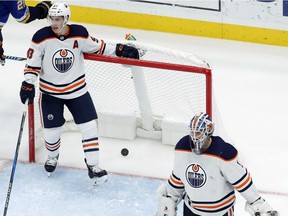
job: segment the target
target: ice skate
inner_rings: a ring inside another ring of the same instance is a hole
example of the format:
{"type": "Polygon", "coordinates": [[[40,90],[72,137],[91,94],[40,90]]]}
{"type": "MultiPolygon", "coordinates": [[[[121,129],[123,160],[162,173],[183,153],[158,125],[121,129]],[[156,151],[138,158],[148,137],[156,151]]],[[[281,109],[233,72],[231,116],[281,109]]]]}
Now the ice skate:
{"type": "Polygon", "coordinates": [[[49,177],[53,171],[54,172],[56,168],[58,160],[59,155],[55,156],[57,157],[48,157],[48,158],[45,163],[44,167],[48,174],[49,177]]]}
{"type": "Polygon", "coordinates": [[[102,169],[98,167],[98,165],[91,166],[86,163],[88,170],[88,176],[93,180],[94,184],[95,185],[99,185],[104,183],[108,180],[107,171],[102,169]]]}

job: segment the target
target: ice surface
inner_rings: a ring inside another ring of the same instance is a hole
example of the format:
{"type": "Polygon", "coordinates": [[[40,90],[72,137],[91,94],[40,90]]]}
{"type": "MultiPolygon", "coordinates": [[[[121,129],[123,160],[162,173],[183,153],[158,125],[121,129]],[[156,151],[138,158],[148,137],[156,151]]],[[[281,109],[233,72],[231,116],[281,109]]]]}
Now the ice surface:
{"type": "MultiPolygon", "coordinates": [[[[73,216],[86,215],[84,216],[101,215],[109,216],[122,215],[137,215],[141,216],[154,215],[157,208],[155,190],[161,182],[161,179],[156,179],[114,174],[109,173],[109,180],[104,184],[97,186],[92,186],[92,182],[88,177],[87,171],[83,169],[77,169],[58,167],[55,172],[48,177],[42,165],[36,164],[32,165],[23,163],[19,163],[15,175],[15,180],[8,210],[8,215],[51,216],[49,215],[61,216],[66,215],[73,216]]],[[[5,198],[5,193],[1,193],[7,190],[7,185],[11,171],[10,166],[12,165],[10,161],[1,172],[0,181],[0,187],[1,195],[0,200],[2,209],[4,208],[5,198]]]]}
{"type": "MultiPolygon", "coordinates": [[[[282,215],[288,215],[288,178],[286,167],[288,163],[286,138],[288,113],[288,48],[230,41],[144,31],[85,24],[90,33],[97,38],[123,40],[126,33],[133,33],[137,39],[147,43],[155,44],[194,53],[206,59],[213,68],[213,89],[219,113],[226,130],[234,142],[240,153],[241,158],[252,174],[254,182],[263,195],[275,209],[279,210],[282,215]]],[[[62,138],[61,154],[57,170],[49,179],[44,171],[43,163],[46,159],[46,153],[44,147],[37,150],[36,164],[27,164],[27,128],[25,127],[8,211],[8,215],[14,216],[23,215],[27,216],[40,215],[106,215],[155,215],[157,204],[155,190],[160,183],[159,178],[166,178],[170,174],[173,163],[173,147],[160,144],[155,141],[138,138],[132,141],[109,139],[100,137],[100,152],[101,166],[106,169],[110,174],[108,182],[102,186],[93,188],[85,170],[79,134],[71,133],[64,134],[62,138]],[[123,147],[127,147],[131,153],[126,157],[121,156],[120,152],[123,147]],[[152,178],[132,177],[133,175],[154,177],[152,178]],[[128,176],[114,174],[116,173],[128,174],[128,176]]],[[[1,82],[0,89],[0,208],[4,208],[10,175],[23,107],[19,98],[19,90],[23,77],[24,62],[7,61],[5,67],[0,67],[1,82]]],[[[47,24],[45,21],[39,21],[26,25],[18,24],[12,18],[3,29],[5,51],[7,55],[24,56],[29,45],[32,36],[36,30],[47,24]]],[[[245,201],[239,195],[234,214],[238,216],[248,215],[244,210],[245,201]]]]}

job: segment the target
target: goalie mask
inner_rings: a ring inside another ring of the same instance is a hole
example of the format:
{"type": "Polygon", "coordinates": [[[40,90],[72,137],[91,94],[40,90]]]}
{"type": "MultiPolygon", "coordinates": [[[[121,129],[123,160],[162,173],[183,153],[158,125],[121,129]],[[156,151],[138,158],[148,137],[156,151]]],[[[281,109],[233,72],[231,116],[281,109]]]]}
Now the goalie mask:
{"type": "Polygon", "coordinates": [[[68,4],[60,2],[56,2],[58,3],[54,3],[49,10],[48,15],[48,20],[52,23],[51,17],[63,17],[64,20],[63,25],[61,29],[62,30],[63,28],[68,22],[71,16],[70,8],[68,4]]]}
{"type": "Polygon", "coordinates": [[[211,136],[212,136],[214,129],[214,125],[210,117],[206,114],[202,112],[197,114],[192,118],[192,119],[189,126],[190,132],[190,134],[189,134],[192,140],[194,145],[192,146],[191,147],[193,151],[195,151],[196,154],[201,154],[203,149],[203,146],[207,139],[211,136]]]}

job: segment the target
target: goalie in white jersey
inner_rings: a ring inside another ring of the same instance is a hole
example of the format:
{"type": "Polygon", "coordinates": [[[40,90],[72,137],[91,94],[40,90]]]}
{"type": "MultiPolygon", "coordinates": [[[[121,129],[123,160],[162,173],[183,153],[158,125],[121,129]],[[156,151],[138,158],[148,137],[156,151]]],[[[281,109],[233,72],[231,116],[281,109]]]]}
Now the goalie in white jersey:
{"type": "Polygon", "coordinates": [[[280,214],[273,210],[269,204],[260,196],[256,189],[249,172],[238,160],[238,152],[236,148],[230,144],[225,142],[221,137],[216,136],[212,136],[214,129],[214,125],[210,118],[207,114],[201,112],[193,117],[190,123],[190,134],[184,137],[176,144],[175,149],[174,167],[169,179],[159,186],[157,190],[157,194],[159,198],[159,206],[157,216],[176,216],[177,205],[183,198],[184,202],[183,216],[230,216],[234,215],[235,191],[237,191],[247,200],[245,210],[253,216],[276,216],[280,214]]]}
{"type": "Polygon", "coordinates": [[[23,104],[28,99],[31,103],[35,95],[35,91],[34,87],[39,76],[39,83],[40,93],[39,102],[41,117],[41,121],[44,127],[45,146],[48,151],[48,158],[44,166],[47,172],[50,173],[54,171],[58,161],[60,143],[61,127],[65,122],[63,115],[64,105],[67,106],[80,130],[82,135],[82,143],[89,177],[93,179],[95,184],[104,183],[107,179],[107,172],[99,167],[99,148],[97,126],[97,113],[86,85],[84,69],[84,60],[83,53],[91,53],[113,55],[139,59],[139,54],[136,48],[121,44],[113,45],[106,44],[103,40],[99,40],[91,37],[85,27],[81,25],[73,25],[68,24],[70,16],[70,7],[65,3],[54,3],[49,10],[48,17],[50,21],[51,25],[38,30],[34,35],[30,47],[27,52],[27,64],[24,71],[24,75],[25,79],[22,83],[20,94],[21,100],[23,104]]]}

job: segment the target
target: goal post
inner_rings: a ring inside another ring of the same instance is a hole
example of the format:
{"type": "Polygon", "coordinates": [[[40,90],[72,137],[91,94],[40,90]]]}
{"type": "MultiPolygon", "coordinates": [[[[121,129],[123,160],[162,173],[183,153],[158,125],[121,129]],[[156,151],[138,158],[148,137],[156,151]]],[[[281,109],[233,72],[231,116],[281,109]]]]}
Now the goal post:
{"type": "Polygon", "coordinates": [[[35,120],[34,115],[35,117],[34,106],[34,102],[30,104],[28,104],[28,138],[29,158],[29,162],[35,162],[35,120]]]}
{"type": "MultiPolygon", "coordinates": [[[[189,53],[185,53],[165,48],[146,45],[139,45],[144,46],[148,51],[140,60],[127,58],[106,56],[94,54],[84,54],[86,81],[98,115],[98,128],[99,136],[132,140],[139,137],[158,139],[165,144],[176,144],[175,141],[181,136],[187,133],[189,121],[195,113],[202,111],[206,111],[211,117],[214,113],[212,109],[212,73],[209,64],[203,60],[189,53]]],[[[37,98],[37,93],[36,91],[35,103],[29,105],[28,113],[29,117],[29,162],[35,162],[35,149],[41,146],[44,146],[43,133],[41,129],[37,98]]],[[[65,111],[66,125],[70,124],[75,125],[71,116],[65,111]]],[[[71,127],[67,126],[69,132],[71,127]]]]}

